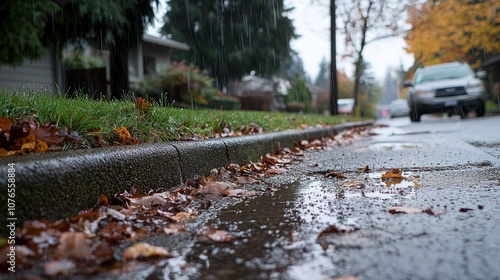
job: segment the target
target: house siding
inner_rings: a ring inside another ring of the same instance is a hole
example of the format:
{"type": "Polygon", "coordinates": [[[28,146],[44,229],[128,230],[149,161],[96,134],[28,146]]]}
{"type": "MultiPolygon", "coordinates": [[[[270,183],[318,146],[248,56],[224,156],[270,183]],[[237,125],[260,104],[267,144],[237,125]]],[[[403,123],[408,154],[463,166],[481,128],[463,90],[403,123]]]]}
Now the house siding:
{"type": "Polygon", "coordinates": [[[22,65],[15,67],[4,65],[0,66],[0,86],[8,90],[17,90],[23,88],[29,90],[38,90],[42,88],[47,88],[52,89],[56,83],[55,74],[54,61],[50,52],[49,52],[37,61],[25,61],[22,65]]]}

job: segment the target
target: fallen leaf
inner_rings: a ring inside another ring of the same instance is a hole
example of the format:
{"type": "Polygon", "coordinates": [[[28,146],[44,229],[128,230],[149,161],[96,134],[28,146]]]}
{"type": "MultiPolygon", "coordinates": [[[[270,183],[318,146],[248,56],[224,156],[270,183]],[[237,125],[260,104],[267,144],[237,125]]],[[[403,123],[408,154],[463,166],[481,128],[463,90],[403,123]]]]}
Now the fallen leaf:
{"type": "Polygon", "coordinates": [[[64,258],[68,258],[76,260],[89,259],[92,257],[93,252],[91,247],[90,240],[86,237],[85,233],[79,232],[65,232],[61,234],[57,248],[56,256],[60,259],[64,258]]]}
{"type": "Polygon", "coordinates": [[[222,230],[218,230],[212,227],[207,227],[201,232],[200,237],[200,239],[203,240],[207,238],[213,241],[218,242],[231,242],[236,240],[240,238],[232,234],[227,231],[222,230]]]}
{"type": "Polygon", "coordinates": [[[163,228],[163,232],[166,234],[172,234],[174,235],[186,233],[186,230],[183,224],[171,224],[167,227],[163,228]]]}
{"type": "Polygon", "coordinates": [[[390,170],[383,174],[382,175],[382,180],[387,179],[403,179],[403,175],[402,177],[400,169],[396,168],[390,170]]]}
{"type": "Polygon", "coordinates": [[[423,211],[423,210],[415,208],[406,207],[400,206],[393,206],[395,207],[390,207],[388,211],[389,211],[389,213],[393,214],[406,213],[404,214],[415,213],[422,213],[423,211]]]}
{"type": "Polygon", "coordinates": [[[138,97],[136,100],[136,107],[139,111],[143,112],[147,112],[151,106],[152,104],[146,101],[147,100],[141,97],[138,97]]]}
{"type": "Polygon", "coordinates": [[[66,260],[50,261],[44,264],[44,274],[50,277],[54,277],[58,275],[67,276],[73,273],[73,272],[76,268],[76,264],[73,261],[65,259],[66,260]]]}
{"type": "Polygon", "coordinates": [[[343,172],[330,171],[328,172],[323,176],[326,178],[332,178],[345,179],[345,178],[342,173],[343,172]]]}
{"type": "Polygon", "coordinates": [[[62,144],[63,138],[59,135],[58,131],[59,131],[54,124],[50,123],[47,123],[42,126],[38,127],[35,132],[38,140],[42,140],[46,143],[48,147],[51,146],[57,146],[62,144]]]}
{"type": "Polygon", "coordinates": [[[283,173],[284,173],[288,170],[281,168],[271,168],[265,171],[264,172],[264,176],[271,176],[283,173]]]}
{"type": "Polygon", "coordinates": [[[350,226],[342,225],[331,225],[329,226],[318,234],[318,238],[321,238],[326,235],[335,234],[344,234],[353,232],[357,230],[358,230],[358,228],[350,226]]]}
{"type": "Polygon", "coordinates": [[[193,218],[195,218],[197,215],[197,213],[187,212],[180,212],[170,217],[168,217],[172,220],[176,222],[181,223],[193,218]]]}
{"type": "Polygon", "coordinates": [[[123,256],[125,260],[135,260],[144,258],[157,257],[171,258],[173,255],[165,249],[161,247],[154,246],[144,242],[140,242],[131,246],[126,249],[123,256]]]}
{"type": "Polygon", "coordinates": [[[361,189],[366,187],[365,186],[363,182],[357,181],[353,181],[355,182],[346,182],[342,184],[342,187],[349,187],[361,189]]]}
{"type": "Polygon", "coordinates": [[[129,132],[126,127],[122,126],[123,127],[117,128],[112,129],[117,133],[120,138],[121,142],[120,144],[127,145],[133,145],[138,143],[138,139],[134,138],[132,138],[130,133],[129,132]]]}

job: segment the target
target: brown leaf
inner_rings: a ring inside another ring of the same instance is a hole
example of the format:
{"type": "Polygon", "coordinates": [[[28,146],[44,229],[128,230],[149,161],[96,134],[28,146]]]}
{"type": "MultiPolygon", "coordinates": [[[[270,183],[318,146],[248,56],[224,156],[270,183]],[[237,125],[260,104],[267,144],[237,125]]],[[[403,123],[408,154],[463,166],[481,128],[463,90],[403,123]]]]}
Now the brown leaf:
{"type": "Polygon", "coordinates": [[[0,118],[0,133],[2,132],[6,132],[10,131],[11,127],[13,124],[13,120],[10,118],[0,118]]]}
{"type": "Polygon", "coordinates": [[[53,123],[47,123],[42,126],[38,127],[35,132],[36,132],[36,136],[38,140],[42,140],[46,143],[48,147],[61,145],[62,143],[63,138],[59,135],[58,130],[53,123]]]}
{"type": "Polygon", "coordinates": [[[145,258],[156,257],[160,257],[169,258],[173,257],[172,254],[165,249],[161,247],[154,246],[143,242],[139,242],[127,248],[124,253],[124,260],[133,260],[145,258]]]}
{"type": "Polygon", "coordinates": [[[344,234],[353,232],[359,229],[351,226],[339,225],[331,225],[319,233],[318,238],[321,238],[327,235],[334,234],[344,234]]]}
{"type": "Polygon", "coordinates": [[[366,187],[365,186],[363,182],[357,181],[353,181],[355,182],[346,182],[341,185],[344,187],[349,187],[361,189],[366,187]]]}
{"type": "Polygon", "coordinates": [[[76,269],[76,265],[73,261],[65,259],[65,260],[54,261],[50,261],[44,264],[44,274],[50,277],[54,277],[58,275],[67,276],[73,273],[76,269]]]}
{"type": "Polygon", "coordinates": [[[89,260],[92,256],[92,249],[90,245],[90,240],[86,237],[85,233],[79,232],[63,232],[59,240],[59,245],[57,246],[57,250],[56,255],[58,259],[67,258],[78,260],[84,259],[89,260]]]}
{"type": "Polygon", "coordinates": [[[265,171],[264,170],[264,175],[267,176],[273,176],[279,174],[284,173],[288,170],[281,168],[271,168],[269,169],[265,171]]]}
{"type": "Polygon", "coordinates": [[[382,174],[382,179],[403,179],[403,175],[402,177],[400,169],[396,168],[395,168],[391,170],[386,172],[387,173],[382,174]]]}
{"type": "Polygon", "coordinates": [[[183,224],[171,224],[167,227],[163,228],[163,232],[166,234],[172,234],[174,235],[186,233],[186,230],[183,224]]]}
{"type": "Polygon", "coordinates": [[[132,138],[130,133],[129,132],[126,127],[122,126],[123,127],[117,128],[112,129],[117,133],[120,138],[121,142],[121,144],[126,145],[131,145],[136,144],[138,143],[138,139],[134,138],[132,138]]]}
{"type": "Polygon", "coordinates": [[[172,220],[176,222],[181,223],[193,218],[195,218],[197,215],[197,213],[191,212],[180,212],[170,217],[168,217],[172,220]]]}
{"type": "Polygon", "coordinates": [[[326,178],[332,178],[345,179],[345,178],[342,173],[343,172],[330,171],[328,172],[323,176],[326,178]]]}
{"type": "Polygon", "coordinates": [[[390,207],[388,211],[389,211],[389,213],[393,214],[406,213],[404,214],[415,213],[419,213],[423,212],[423,210],[415,208],[406,207],[402,206],[393,206],[395,207],[390,207]]]}
{"type": "Polygon", "coordinates": [[[201,232],[200,237],[200,239],[203,240],[207,238],[213,241],[218,242],[231,242],[236,240],[240,238],[226,231],[222,230],[218,230],[212,227],[207,227],[201,232]]]}
{"type": "Polygon", "coordinates": [[[147,112],[151,106],[152,104],[146,101],[147,100],[141,97],[138,97],[136,100],[136,107],[139,111],[143,112],[147,112]]]}

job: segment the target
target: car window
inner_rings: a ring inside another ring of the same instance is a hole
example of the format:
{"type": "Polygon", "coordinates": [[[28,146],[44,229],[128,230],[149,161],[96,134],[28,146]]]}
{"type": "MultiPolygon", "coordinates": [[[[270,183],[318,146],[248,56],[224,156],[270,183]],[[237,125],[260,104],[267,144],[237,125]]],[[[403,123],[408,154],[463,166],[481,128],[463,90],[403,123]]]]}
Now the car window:
{"type": "Polygon", "coordinates": [[[432,68],[425,68],[418,72],[415,77],[415,84],[419,84],[424,83],[441,80],[451,79],[455,79],[469,77],[473,77],[474,73],[470,67],[465,64],[457,66],[452,66],[432,68]]]}

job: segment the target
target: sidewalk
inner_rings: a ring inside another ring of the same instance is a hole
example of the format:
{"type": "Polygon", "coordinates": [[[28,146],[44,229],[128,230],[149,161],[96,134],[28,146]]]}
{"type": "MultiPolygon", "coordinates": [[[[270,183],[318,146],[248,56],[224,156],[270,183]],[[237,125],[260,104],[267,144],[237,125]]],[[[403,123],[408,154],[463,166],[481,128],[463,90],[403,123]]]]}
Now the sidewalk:
{"type": "MultiPolygon", "coordinates": [[[[237,137],[232,137],[191,142],[174,142],[103,148],[28,155],[0,158],[0,196],[1,206],[0,213],[7,213],[7,182],[9,163],[15,163],[15,214],[17,226],[21,226],[23,221],[31,219],[45,219],[52,220],[76,214],[79,210],[93,206],[101,193],[111,197],[117,192],[127,190],[134,186],[145,192],[152,190],[173,188],[192,178],[209,174],[212,169],[229,165],[229,163],[245,164],[258,160],[267,153],[272,153],[281,148],[292,147],[296,141],[327,137],[357,126],[370,125],[374,122],[357,122],[343,124],[327,128],[315,128],[237,137]]],[[[0,233],[5,233],[7,229],[1,228],[0,233]]]]}

